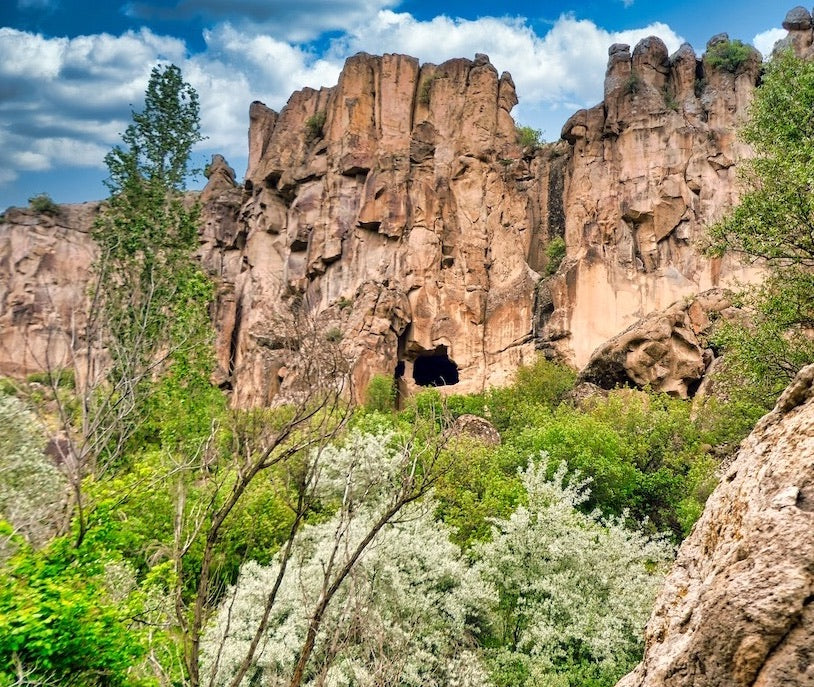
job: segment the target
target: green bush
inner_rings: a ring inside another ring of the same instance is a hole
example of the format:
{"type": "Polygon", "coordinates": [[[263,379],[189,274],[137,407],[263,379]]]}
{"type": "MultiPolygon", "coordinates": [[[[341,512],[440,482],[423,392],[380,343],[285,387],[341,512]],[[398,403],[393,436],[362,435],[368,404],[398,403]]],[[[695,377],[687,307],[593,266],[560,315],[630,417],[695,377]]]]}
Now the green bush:
{"type": "Polygon", "coordinates": [[[53,216],[59,214],[60,208],[51,198],[47,193],[44,192],[28,198],[30,208],[36,212],[53,216]]]}
{"type": "Polygon", "coordinates": [[[306,139],[309,141],[317,140],[323,136],[327,115],[326,111],[322,110],[317,112],[306,119],[305,125],[306,133],[306,139]]]}
{"type": "Polygon", "coordinates": [[[365,399],[365,406],[368,410],[382,412],[390,412],[394,410],[397,394],[397,390],[395,384],[395,380],[390,376],[382,374],[376,374],[371,379],[366,390],[365,399]]]}
{"type": "Polygon", "coordinates": [[[419,103],[426,106],[430,104],[430,93],[433,82],[440,78],[440,74],[435,73],[423,81],[420,85],[417,98],[419,103]]]}
{"type": "Polygon", "coordinates": [[[715,44],[708,49],[706,53],[706,60],[708,65],[715,69],[721,69],[734,74],[748,59],[752,52],[751,47],[738,40],[727,40],[715,44]]]}
{"type": "Polygon", "coordinates": [[[546,254],[548,261],[546,268],[546,273],[548,276],[555,274],[566,255],[566,243],[564,238],[558,236],[551,239],[546,248],[546,254]]]}
{"type": "Polygon", "coordinates": [[[540,148],[544,142],[542,130],[536,129],[529,126],[516,125],[517,140],[521,147],[536,150],[540,148]]]}
{"type": "Polygon", "coordinates": [[[635,72],[631,72],[625,83],[624,90],[627,95],[636,95],[642,89],[643,82],[640,76],[635,72]]]}

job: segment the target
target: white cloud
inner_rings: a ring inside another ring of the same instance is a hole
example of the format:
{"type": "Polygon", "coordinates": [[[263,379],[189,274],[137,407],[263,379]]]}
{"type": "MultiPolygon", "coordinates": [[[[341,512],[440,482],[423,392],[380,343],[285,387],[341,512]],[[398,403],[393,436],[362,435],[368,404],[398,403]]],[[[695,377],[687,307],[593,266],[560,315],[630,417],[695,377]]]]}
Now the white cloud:
{"type": "Polygon", "coordinates": [[[172,7],[160,6],[149,0],[137,0],[128,6],[127,12],[135,17],[174,19],[184,19],[196,16],[217,21],[241,17],[241,29],[246,33],[265,34],[289,41],[302,42],[313,39],[326,32],[346,30],[362,22],[380,10],[396,6],[401,0],[298,0],[294,3],[289,0],[180,0],[172,7]]]}
{"type": "Polygon", "coordinates": [[[771,54],[774,46],[777,41],[786,37],[788,33],[785,29],[779,28],[771,28],[754,36],[752,43],[762,54],[767,59],[771,54]]]}
{"type": "Polygon", "coordinates": [[[573,110],[574,106],[582,107],[600,102],[609,46],[614,43],[629,43],[632,47],[641,39],[651,35],[660,36],[672,53],[684,40],[664,23],[654,23],[639,29],[617,32],[606,31],[589,20],[579,20],[570,15],[562,15],[544,36],[540,36],[522,19],[508,18],[452,19],[441,15],[430,21],[419,21],[409,14],[382,11],[373,20],[356,28],[335,42],[332,50],[335,55],[348,54],[363,50],[374,53],[387,52],[402,52],[419,57],[423,61],[439,62],[455,57],[466,56],[471,57],[477,52],[487,53],[498,70],[508,70],[513,76],[521,102],[522,113],[530,113],[543,107],[573,110]]]}
{"type": "MultiPolygon", "coordinates": [[[[498,69],[511,71],[522,103],[517,114],[529,125],[546,129],[549,139],[559,134],[559,126],[576,109],[600,101],[608,46],[616,42],[634,43],[649,35],[660,35],[672,52],[683,42],[666,24],[655,24],[626,32],[608,32],[587,21],[564,15],[541,37],[522,19],[488,17],[470,21],[443,17],[421,22],[408,14],[382,10],[361,23],[357,22],[323,54],[241,26],[222,23],[204,33],[205,50],[190,56],[183,41],[144,30],[116,36],[101,34],[72,38],[53,38],[0,27],[0,140],[9,162],[0,184],[25,171],[84,166],[101,168],[104,156],[128,124],[131,104],[138,109],[152,66],[167,60],[180,66],[186,79],[200,92],[202,131],[209,138],[199,149],[217,150],[240,165],[246,156],[249,103],[258,99],[279,111],[294,89],[335,85],[346,55],[362,50],[373,53],[402,52],[436,63],[451,58],[486,52],[498,69]]],[[[389,0],[367,0],[366,7],[394,4],[389,0]]],[[[324,0],[303,0],[303,5],[313,5],[324,0]]]]}

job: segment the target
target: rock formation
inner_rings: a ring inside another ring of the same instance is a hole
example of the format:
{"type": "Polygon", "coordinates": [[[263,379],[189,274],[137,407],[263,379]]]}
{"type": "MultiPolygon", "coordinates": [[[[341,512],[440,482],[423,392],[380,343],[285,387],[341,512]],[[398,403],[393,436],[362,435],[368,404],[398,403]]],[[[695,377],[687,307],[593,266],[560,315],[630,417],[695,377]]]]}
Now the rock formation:
{"type": "Polygon", "coordinates": [[[336,88],[295,92],[279,116],[257,102],[251,106],[250,161],[242,207],[237,192],[227,188],[207,209],[203,262],[225,284],[220,307],[221,363],[239,404],[263,402],[297,382],[286,344],[274,336],[283,310],[306,311],[329,339],[339,339],[352,364],[357,396],[375,373],[398,376],[403,393],[423,384],[454,384],[461,393],[507,382],[513,370],[535,353],[531,325],[535,291],[551,227],[547,224],[550,177],[562,172],[562,146],[537,157],[523,157],[509,110],[518,102],[510,75],[499,75],[485,55],[420,66],[416,59],[400,55],[371,56],[362,53],[348,60],[336,88]]]}
{"type": "Polygon", "coordinates": [[[66,365],[70,360],[70,335],[80,335],[84,323],[90,266],[96,251],[90,232],[99,204],[86,203],[77,205],[62,205],[56,214],[43,214],[23,209],[11,208],[5,214],[0,229],[0,373],[15,377],[66,365]]]}
{"type": "Polygon", "coordinates": [[[703,515],[680,548],[676,562],[658,598],[647,628],[644,661],[617,687],[809,687],[814,684],[814,461],[814,364],[803,369],[769,415],[765,416],[745,441],[706,505],[703,515]]]}
{"type": "MultiPolygon", "coordinates": [[[[752,96],[760,71],[760,55],[756,51],[733,73],[712,67],[706,58],[699,59],[687,43],[670,57],[661,39],[649,38],[641,41],[631,53],[628,45],[610,46],[603,104],[575,113],[565,125],[562,136],[572,145],[564,194],[567,259],[556,278],[547,283],[540,333],[560,355],[579,367],[585,365],[594,349],[642,317],[702,291],[729,283],[734,275],[743,280],[756,277],[731,261],[704,258],[697,245],[706,224],[719,218],[737,199],[735,162],[749,151],[736,139],[736,128],[752,96]]],[[[711,39],[707,49],[728,38],[725,34],[711,39]]]]}
{"type": "MultiPolygon", "coordinates": [[[[715,67],[686,44],[670,57],[662,41],[651,36],[635,46],[611,45],[602,104],[576,113],[563,128],[563,140],[537,150],[520,148],[510,112],[518,100],[510,74],[499,75],[485,55],[433,65],[400,55],[349,57],[336,87],[297,91],[279,114],[257,102],[250,106],[249,166],[243,187],[220,155],[210,164],[198,257],[219,284],[214,316],[217,330],[218,382],[232,391],[236,405],[266,404],[296,388],[298,375],[293,353],[301,348],[300,328],[312,330],[348,357],[357,400],[374,374],[395,375],[403,395],[429,384],[464,393],[508,382],[517,366],[531,359],[536,347],[577,367],[586,366],[596,348],[633,326],[639,328],[640,353],[633,354],[630,340],[621,344],[631,365],[616,377],[682,395],[692,393],[710,358],[670,323],[671,333],[655,322],[680,316],[675,309],[635,326],[636,321],[711,289],[760,276],[728,259],[705,258],[697,245],[706,224],[721,216],[737,200],[735,162],[748,152],[733,133],[752,97],[761,65],[756,51],[733,72],[715,67]],[[553,277],[541,278],[548,270],[546,247],[553,237],[565,238],[566,256],[553,277]]],[[[44,313],[41,283],[66,284],[65,307],[49,326],[74,326],[65,318],[75,305],[92,249],[78,228],[63,248],[47,232],[72,232],[49,219],[29,237],[38,266],[22,265],[23,225],[33,217],[15,210],[0,227],[4,259],[0,266],[5,289],[0,307],[4,353],[0,374],[22,374],[38,369],[44,357],[44,313]],[[80,244],[88,257],[64,262],[61,254],[80,244]]],[[[803,54],[813,43],[810,14],[794,10],[787,19],[788,42],[803,54]]],[[[728,39],[723,34],[710,40],[710,49],[728,39]]]]}

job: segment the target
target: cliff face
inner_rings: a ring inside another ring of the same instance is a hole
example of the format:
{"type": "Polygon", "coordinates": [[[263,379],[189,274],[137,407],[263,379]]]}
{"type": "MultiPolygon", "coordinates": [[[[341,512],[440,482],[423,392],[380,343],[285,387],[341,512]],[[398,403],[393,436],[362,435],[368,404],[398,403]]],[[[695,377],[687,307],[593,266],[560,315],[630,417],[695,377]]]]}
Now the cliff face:
{"type": "Polygon", "coordinates": [[[518,102],[510,75],[499,75],[485,56],[420,66],[415,59],[399,55],[372,56],[361,54],[349,59],[335,88],[296,92],[279,116],[256,102],[251,110],[250,161],[243,204],[224,224],[223,203],[210,203],[207,211],[220,219],[209,224],[231,238],[213,237],[204,250],[206,262],[227,285],[223,321],[229,324],[221,349],[229,342],[228,368],[238,404],[262,401],[297,378],[287,364],[287,344],[274,334],[284,309],[307,311],[329,339],[338,339],[352,361],[355,389],[362,392],[373,374],[397,375],[405,393],[426,382],[454,382],[461,393],[507,382],[511,372],[533,354],[532,319],[535,289],[551,228],[546,222],[551,175],[562,175],[564,146],[540,157],[523,156],[509,111],[518,102]]]}
{"type": "MultiPolygon", "coordinates": [[[[301,347],[304,326],[347,356],[357,399],[375,373],[396,376],[403,394],[430,383],[461,394],[508,382],[514,370],[538,349],[583,368],[596,348],[625,330],[610,366],[596,362],[608,384],[630,380],[681,395],[691,394],[712,359],[698,335],[705,323],[692,313],[659,319],[657,343],[648,334],[650,323],[629,334],[638,319],[706,290],[758,276],[727,260],[707,260],[697,247],[705,226],[736,201],[736,160],[747,153],[733,133],[753,95],[761,64],[755,52],[733,74],[697,57],[687,44],[670,57],[660,39],[648,38],[631,51],[628,46],[611,46],[603,103],[575,114],[564,127],[562,141],[535,150],[520,148],[510,111],[518,100],[509,74],[498,75],[486,56],[425,65],[403,55],[350,57],[335,88],[297,91],[279,114],[256,102],[250,108],[249,168],[242,188],[222,158],[214,160],[206,190],[199,258],[221,285],[214,315],[218,334],[219,382],[232,389],[236,405],[264,404],[296,387],[298,376],[292,352],[301,347]],[[553,277],[541,278],[547,269],[546,247],[554,236],[564,237],[568,254],[553,277]]],[[[5,353],[0,373],[27,373],[42,366],[45,308],[24,310],[22,302],[45,302],[39,283],[66,284],[65,301],[75,302],[89,259],[59,258],[71,226],[24,229],[12,213],[1,226],[3,283],[8,285],[0,303],[5,353]],[[38,268],[21,267],[23,239],[37,243],[38,268]]],[[[812,46],[809,28],[790,23],[790,42],[802,54],[812,46]]],[[[92,253],[80,228],[66,240],[92,253]]],[[[71,327],[66,310],[54,320],[71,327]]]]}
{"type": "MultiPolygon", "coordinates": [[[[335,89],[297,91],[279,116],[259,103],[252,104],[247,196],[228,220],[232,257],[222,256],[223,240],[211,242],[206,262],[223,264],[218,273],[228,286],[222,359],[240,403],[264,402],[296,376],[286,363],[286,342],[273,340],[279,310],[296,302],[338,339],[353,363],[354,387],[361,392],[373,374],[396,375],[406,393],[427,382],[453,382],[456,393],[504,383],[537,345],[577,366],[585,365],[594,349],[645,315],[703,290],[754,277],[732,262],[704,259],[696,245],[704,225],[730,208],[736,197],[735,161],[747,153],[733,133],[751,98],[761,66],[756,52],[734,73],[714,69],[686,45],[670,58],[662,41],[650,37],[635,48],[611,46],[603,103],[575,114],[564,127],[563,141],[534,153],[519,149],[510,111],[517,99],[510,76],[499,76],[486,57],[422,66],[410,57],[357,55],[349,60],[335,89]],[[545,247],[553,236],[564,236],[568,255],[555,277],[539,283],[546,264],[545,247]]],[[[709,364],[709,352],[668,335],[663,353],[635,358],[652,369],[630,379],[646,378],[654,386],[686,396],[709,364]],[[690,374],[675,380],[677,364],[664,358],[690,356],[690,374]]],[[[222,226],[224,211],[214,204],[210,210],[222,226]]]]}
{"type": "Polygon", "coordinates": [[[57,215],[44,215],[27,210],[11,209],[5,213],[4,221],[0,226],[0,375],[18,376],[66,365],[70,358],[70,335],[80,335],[84,324],[90,265],[95,254],[95,246],[89,234],[99,204],[87,203],[79,205],[63,205],[57,215]]]}
{"type": "MultiPolygon", "coordinates": [[[[734,73],[712,68],[707,58],[699,59],[686,43],[671,57],[660,39],[650,38],[639,43],[631,55],[628,45],[611,46],[603,104],[578,112],[564,125],[563,136],[572,146],[564,197],[568,262],[550,285],[551,302],[542,332],[560,354],[582,368],[595,348],[644,316],[701,291],[730,282],[732,278],[755,278],[730,261],[704,259],[698,246],[705,225],[719,218],[736,200],[736,161],[749,152],[736,138],[735,129],[750,103],[760,69],[760,55],[756,52],[734,73]]],[[[727,38],[720,35],[710,41],[707,50],[727,38]]]]}
{"type": "Polygon", "coordinates": [[[814,634],[814,456],[814,366],[805,367],[782,396],[773,412],[765,416],[746,440],[705,507],[703,515],[681,547],[676,562],[658,598],[647,628],[645,658],[635,671],[620,682],[618,687],[810,687],[814,682],[814,664],[811,639],[814,634]]]}

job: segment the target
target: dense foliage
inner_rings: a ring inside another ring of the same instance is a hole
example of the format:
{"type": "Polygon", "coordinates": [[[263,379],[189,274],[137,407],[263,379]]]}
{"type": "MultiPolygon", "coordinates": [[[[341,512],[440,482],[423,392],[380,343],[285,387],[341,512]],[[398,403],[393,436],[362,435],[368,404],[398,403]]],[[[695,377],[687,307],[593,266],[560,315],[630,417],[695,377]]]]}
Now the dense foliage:
{"type": "Polygon", "coordinates": [[[747,290],[740,298],[754,313],[748,326],[733,325],[722,327],[718,342],[726,351],[734,377],[748,380],[757,400],[769,406],[802,365],[814,360],[814,342],[810,334],[814,320],[814,198],[811,192],[811,181],[814,170],[814,63],[798,59],[790,50],[773,58],[766,68],[764,78],[750,111],[750,117],[742,131],[743,138],[755,150],[755,157],[742,162],[740,167],[743,191],[739,204],[729,216],[711,229],[714,252],[733,251],[769,270],[769,276],[762,286],[747,290]]]}

